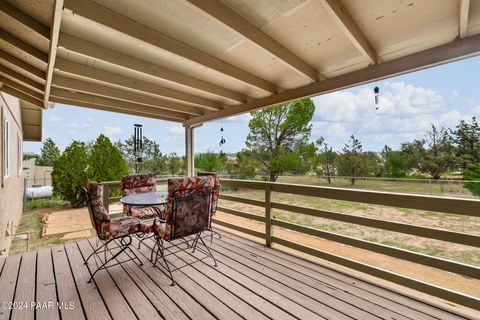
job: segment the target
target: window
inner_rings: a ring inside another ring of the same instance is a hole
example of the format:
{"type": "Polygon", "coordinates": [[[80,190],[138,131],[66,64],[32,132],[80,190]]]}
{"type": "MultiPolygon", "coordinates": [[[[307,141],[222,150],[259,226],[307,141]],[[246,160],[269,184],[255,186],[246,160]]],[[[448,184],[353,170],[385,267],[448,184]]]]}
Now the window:
{"type": "Polygon", "coordinates": [[[10,138],[9,133],[10,131],[9,122],[6,118],[4,121],[3,131],[3,173],[5,178],[9,177],[10,175],[10,138]]]}
{"type": "Polygon", "coordinates": [[[19,175],[22,173],[23,165],[23,142],[21,136],[20,138],[20,134],[18,134],[17,137],[17,150],[18,154],[17,158],[18,164],[17,162],[18,167],[18,171],[19,175]]]}

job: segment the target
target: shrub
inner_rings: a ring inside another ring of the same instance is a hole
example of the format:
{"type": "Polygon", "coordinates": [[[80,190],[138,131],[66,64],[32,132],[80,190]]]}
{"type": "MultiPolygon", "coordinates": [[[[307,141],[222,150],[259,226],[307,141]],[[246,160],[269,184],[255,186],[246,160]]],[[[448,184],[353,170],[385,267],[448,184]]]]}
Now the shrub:
{"type": "Polygon", "coordinates": [[[464,183],[465,188],[466,188],[474,195],[478,197],[480,197],[480,163],[475,163],[468,165],[468,167],[464,170],[464,174],[463,179],[466,180],[476,181],[474,182],[468,182],[464,183]]]}

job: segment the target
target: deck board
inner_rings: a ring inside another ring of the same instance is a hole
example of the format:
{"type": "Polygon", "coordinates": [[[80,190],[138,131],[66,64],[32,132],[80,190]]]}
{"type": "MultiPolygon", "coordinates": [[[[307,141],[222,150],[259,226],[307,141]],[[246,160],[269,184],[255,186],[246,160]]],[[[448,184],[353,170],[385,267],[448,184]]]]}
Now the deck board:
{"type": "Polygon", "coordinates": [[[265,248],[262,244],[221,230],[222,239],[215,238],[212,244],[207,241],[218,261],[218,267],[214,267],[212,258],[196,261],[203,253],[188,254],[173,247],[166,251],[173,252],[168,258],[173,267],[182,267],[173,273],[177,285],[173,286],[162,268],[153,266],[149,260],[153,240],[148,240],[137,249],[138,240],[134,241],[134,249],[143,265],[139,266],[136,261],[125,261],[125,257],[117,259],[125,263],[98,272],[92,283],[86,283],[90,275],[87,267],[93,268],[97,266],[95,258],[86,266],[83,259],[92,252],[97,242],[93,239],[68,243],[59,247],[13,255],[5,259],[0,259],[0,301],[28,300],[42,302],[74,302],[75,309],[0,310],[0,319],[164,319],[168,320],[211,319],[366,319],[428,320],[441,319],[480,319],[480,312],[478,318],[457,313],[452,307],[414,297],[410,295],[333,268],[329,265],[318,264],[311,260],[303,259],[275,248],[265,248]]]}

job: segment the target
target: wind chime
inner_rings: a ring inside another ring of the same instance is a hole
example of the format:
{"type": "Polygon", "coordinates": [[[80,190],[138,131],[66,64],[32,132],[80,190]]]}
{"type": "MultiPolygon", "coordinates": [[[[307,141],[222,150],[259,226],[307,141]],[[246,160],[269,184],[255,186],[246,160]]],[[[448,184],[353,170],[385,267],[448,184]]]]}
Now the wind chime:
{"type": "Polygon", "coordinates": [[[379,108],[379,92],[380,90],[378,86],[377,85],[374,89],[375,100],[376,110],[380,109],[379,108]]]}
{"type": "Polygon", "coordinates": [[[134,124],[134,133],[133,146],[134,150],[135,168],[135,173],[138,173],[138,169],[139,163],[143,162],[142,161],[143,140],[142,124],[134,124]]]}
{"type": "Polygon", "coordinates": [[[220,131],[222,136],[221,137],[219,144],[220,147],[224,147],[223,146],[226,142],[226,141],[223,136],[224,129],[223,128],[223,123],[222,123],[220,131]]]}

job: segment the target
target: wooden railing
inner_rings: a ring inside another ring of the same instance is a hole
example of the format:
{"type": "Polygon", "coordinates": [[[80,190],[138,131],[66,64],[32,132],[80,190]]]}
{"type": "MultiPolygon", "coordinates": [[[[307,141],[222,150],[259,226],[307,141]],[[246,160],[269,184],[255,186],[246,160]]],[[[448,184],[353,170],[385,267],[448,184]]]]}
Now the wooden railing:
{"type": "MultiPolygon", "coordinates": [[[[274,229],[278,227],[333,241],[363,249],[476,279],[480,279],[480,268],[474,266],[360,239],[289,222],[276,219],[271,212],[275,209],[385,230],[480,248],[480,236],[428,227],[364,217],[348,214],[310,208],[272,201],[272,193],[281,193],[386,206],[425,210],[445,213],[480,217],[480,200],[452,198],[372,191],[301,185],[229,179],[221,179],[222,187],[262,190],[265,194],[264,201],[235,196],[221,192],[220,199],[261,207],[265,210],[263,216],[220,206],[218,210],[225,213],[265,223],[265,228],[263,232],[247,228],[215,217],[213,223],[264,239],[267,247],[275,243],[387,280],[457,303],[479,310],[480,299],[431,284],[334,254],[284,239],[275,235],[274,229]]],[[[107,182],[103,185],[108,190],[119,188],[120,182],[107,182]]],[[[108,204],[119,200],[119,198],[108,198],[108,192],[105,192],[104,203],[108,208],[108,204]]]]}

